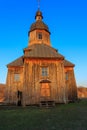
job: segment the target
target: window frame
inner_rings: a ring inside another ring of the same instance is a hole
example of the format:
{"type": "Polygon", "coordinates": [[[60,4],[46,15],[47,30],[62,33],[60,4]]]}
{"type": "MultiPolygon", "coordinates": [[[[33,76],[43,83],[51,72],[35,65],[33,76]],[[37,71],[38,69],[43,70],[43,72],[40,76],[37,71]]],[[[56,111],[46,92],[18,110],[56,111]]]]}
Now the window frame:
{"type": "Polygon", "coordinates": [[[39,40],[40,40],[44,37],[42,37],[42,32],[39,32],[37,35],[39,40]]]}
{"type": "Polygon", "coordinates": [[[65,76],[66,82],[69,78],[69,73],[67,72],[66,71],[65,76]]]}
{"type": "Polygon", "coordinates": [[[15,73],[14,76],[14,80],[15,82],[19,82],[20,80],[20,74],[19,73],[15,73]]]}
{"type": "Polygon", "coordinates": [[[48,77],[48,67],[46,66],[42,66],[41,69],[41,76],[44,77],[48,77]]]}

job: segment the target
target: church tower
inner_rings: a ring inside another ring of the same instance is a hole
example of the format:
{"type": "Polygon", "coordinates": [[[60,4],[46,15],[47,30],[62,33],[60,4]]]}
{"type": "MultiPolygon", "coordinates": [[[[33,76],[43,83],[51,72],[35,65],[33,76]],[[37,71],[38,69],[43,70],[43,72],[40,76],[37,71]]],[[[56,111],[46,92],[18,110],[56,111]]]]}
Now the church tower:
{"type": "Polygon", "coordinates": [[[43,43],[50,46],[50,34],[48,26],[42,21],[43,18],[42,13],[39,9],[36,13],[35,18],[36,22],[31,25],[28,35],[29,37],[29,45],[28,46],[32,45],[33,44],[38,44],[36,43],[41,44],[43,43]]]}

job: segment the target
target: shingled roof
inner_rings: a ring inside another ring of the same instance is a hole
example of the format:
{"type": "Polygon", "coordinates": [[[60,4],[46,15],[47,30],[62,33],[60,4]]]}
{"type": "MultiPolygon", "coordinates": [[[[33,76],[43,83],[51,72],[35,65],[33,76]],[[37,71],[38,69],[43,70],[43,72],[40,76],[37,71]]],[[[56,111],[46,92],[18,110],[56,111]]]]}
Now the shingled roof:
{"type": "MultiPolygon", "coordinates": [[[[15,67],[19,66],[17,67],[22,67],[23,65],[23,56],[21,56],[21,57],[8,64],[7,67],[11,66],[15,67]]],[[[64,60],[64,66],[67,67],[73,67],[76,66],[72,63],[66,60],[64,60]]]]}
{"type": "MultiPolygon", "coordinates": [[[[15,67],[19,66],[17,67],[22,67],[23,65],[23,56],[21,56],[21,57],[8,64],[7,67],[11,66],[15,67]]],[[[72,63],[66,60],[64,60],[64,66],[67,67],[73,67],[76,66],[72,63]]]]}
{"type": "Polygon", "coordinates": [[[51,58],[64,59],[64,56],[58,53],[56,49],[52,48],[52,47],[45,44],[34,44],[30,46],[29,47],[24,49],[24,51],[28,51],[27,55],[26,52],[24,56],[24,57],[35,58],[51,58]]]}
{"type": "Polygon", "coordinates": [[[74,67],[75,65],[69,61],[68,60],[64,60],[64,66],[67,67],[74,67]]]}
{"type": "Polygon", "coordinates": [[[8,64],[7,63],[7,67],[12,66],[17,67],[15,66],[22,67],[23,65],[23,56],[20,57],[12,62],[8,64]]]}
{"type": "Polygon", "coordinates": [[[48,26],[43,22],[43,21],[39,20],[37,21],[31,25],[29,33],[30,32],[36,30],[36,29],[45,30],[50,33],[49,30],[48,26]]]}
{"type": "MultiPolygon", "coordinates": [[[[57,52],[57,50],[45,44],[36,44],[32,45],[24,49],[24,51],[28,51],[28,53],[26,54],[23,55],[25,56],[22,56],[12,62],[7,65],[7,67],[11,66],[18,67],[16,66],[21,67],[23,66],[23,58],[27,57],[28,58],[43,58],[47,59],[45,58],[53,59],[57,58],[58,59],[64,59],[64,56],[63,56],[57,52]]],[[[69,61],[68,60],[64,60],[64,66],[67,67],[74,67],[75,65],[69,61]]]]}

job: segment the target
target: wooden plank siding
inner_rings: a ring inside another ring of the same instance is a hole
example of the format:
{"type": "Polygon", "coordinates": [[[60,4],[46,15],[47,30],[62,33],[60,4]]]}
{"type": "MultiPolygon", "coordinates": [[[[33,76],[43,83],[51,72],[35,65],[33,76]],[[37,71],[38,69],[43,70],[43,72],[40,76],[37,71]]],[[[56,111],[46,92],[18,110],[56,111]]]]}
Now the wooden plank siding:
{"type": "MultiPolygon", "coordinates": [[[[59,98],[58,100],[58,94],[59,96],[58,92],[57,79],[57,69],[56,64],[51,62],[51,61],[49,62],[45,61],[45,62],[43,61],[39,61],[37,65],[37,63],[32,63],[32,61],[29,61],[29,63],[25,63],[25,71],[27,74],[25,76],[25,80],[26,80],[24,84],[26,84],[26,88],[25,86],[24,89],[28,88],[28,93],[29,91],[28,95],[27,93],[24,94],[28,97],[25,99],[27,105],[28,104],[32,104],[36,103],[40,101],[40,89],[41,87],[40,80],[44,79],[48,79],[51,80],[50,87],[51,85],[51,100],[54,100],[58,102],[59,98]],[[41,66],[48,66],[49,70],[49,76],[47,77],[41,77],[41,70],[40,72],[41,66]]],[[[61,98],[62,96],[62,101],[60,102],[65,102],[63,101],[64,99],[63,97],[64,93],[65,92],[61,92],[60,95],[62,95],[61,98]]],[[[64,84],[62,81],[61,84],[62,82],[64,86],[64,84]]],[[[62,67],[59,68],[62,69],[62,67]]],[[[61,78],[63,77],[62,75],[61,78]]],[[[25,91],[27,92],[26,89],[25,91]]],[[[62,72],[61,74],[63,74],[62,72]]]]}
{"type": "Polygon", "coordinates": [[[14,67],[12,67],[8,69],[7,82],[7,99],[9,103],[16,103],[17,105],[18,100],[17,96],[17,92],[18,90],[22,91],[23,95],[22,104],[23,106],[28,105],[35,104],[39,104],[39,103],[41,99],[41,85],[40,81],[43,80],[47,80],[52,81],[49,83],[50,91],[50,95],[49,100],[55,101],[57,103],[67,103],[69,99],[70,100],[74,100],[75,99],[77,94],[76,87],[76,83],[74,75],[74,71],[73,69],[64,69],[64,64],[63,60],[43,60],[39,60],[41,59],[35,60],[25,59],[24,62],[24,67],[20,68],[14,67]],[[43,66],[47,66],[48,68],[48,75],[47,77],[43,77],[41,74],[41,67],[43,66]],[[15,73],[19,73],[20,75],[20,81],[15,82],[14,79],[14,75],[15,73]],[[66,70],[67,70],[68,74],[68,79],[66,82],[65,75],[66,70]]]}
{"type": "Polygon", "coordinates": [[[14,104],[17,104],[18,98],[17,99],[17,94],[18,90],[21,91],[23,91],[23,68],[15,67],[10,67],[8,70],[7,74],[6,87],[6,102],[14,104]],[[20,74],[20,80],[19,81],[15,81],[14,78],[14,74],[20,74]]]}
{"type": "Polygon", "coordinates": [[[77,89],[76,82],[75,78],[74,69],[70,67],[66,68],[68,69],[64,69],[67,70],[68,74],[68,79],[66,81],[66,86],[68,91],[67,92],[68,96],[67,94],[68,97],[68,100],[71,101],[75,101],[77,98],[77,89]]]}

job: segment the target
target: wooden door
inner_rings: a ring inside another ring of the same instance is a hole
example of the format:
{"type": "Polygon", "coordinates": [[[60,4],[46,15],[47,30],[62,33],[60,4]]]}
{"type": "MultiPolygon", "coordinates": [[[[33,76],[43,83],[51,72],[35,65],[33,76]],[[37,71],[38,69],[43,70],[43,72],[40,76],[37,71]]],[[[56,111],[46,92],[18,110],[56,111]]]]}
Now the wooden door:
{"type": "Polygon", "coordinates": [[[48,83],[42,83],[41,88],[41,97],[45,97],[46,99],[46,97],[50,97],[50,88],[48,83]]]}

